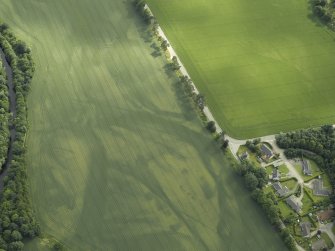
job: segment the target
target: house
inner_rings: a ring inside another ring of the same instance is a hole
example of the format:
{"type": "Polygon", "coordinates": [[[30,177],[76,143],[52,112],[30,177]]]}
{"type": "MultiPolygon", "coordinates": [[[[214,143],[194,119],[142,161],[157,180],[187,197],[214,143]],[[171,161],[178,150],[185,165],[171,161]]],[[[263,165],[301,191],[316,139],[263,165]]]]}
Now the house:
{"type": "Polygon", "coordinates": [[[302,232],[302,237],[310,237],[310,233],[311,223],[309,222],[302,222],[301,224],[300,222],[301,234],[302,232]]]}
{"type": "Polygon", "coordinates": [[[272,184],[274,188],[280,197],[282,197],[286,195],[289,191],[289,190],[285,185],[284,189],[281,184],[278,182],[276,182],[272,184]]]}
{"type": "Polygon", "coordinates": [[[335,215],[335,211],[332,209],[327,209],[327,210],[319,212],[317,215],[319,220],[323,222],[326,221],[331,220],[335,215]]]}
{"type": "Polygon", "coordinates": [[[290,197],[286,199],[286,203],[295,211],[297,212],[297,213],[301,211],[302,203],[296,200],[298,199],[293,195],[290,196],[290,197]]]}
{"type": "Polygon", "coordinates": [[[262,144],[261,149],[260,147],[261,153],[263,158],[268,159],[272,158],[273,154],[274,153],[270,150],[266,144],[262,144]]]}
{"type": "Polygon", "coordinates": [[[247,159],[248,157],[249,156],[247,151],[239,155],[240,160],[242,161],[247,159]]]}
{"type": "Polygon", "coordinates": [[[303,174],[306,175],[310,176],[312,175],[312,171],[308,161],[304,159],[303,158],[302,164],[303,174]]]}
{"type": "Polygon", "coordinates": [[[273,170],[271,179],[275,181],[279,181],[280,177],[280,173],[278,169],[276,168],[273,169],[273,170]]]}
{"type": "Polygon", "coordinates": [[[312,249],[313,251],[317,251],[321,250],[325,248],[327,248],[327,246],[324,240],[322,239],[318,240],[316,242],[312,243],[312,249]]]}
{"type": "Polygon", "coordinates": [[[329,190],[324,188],[323,185],[323,181],[320,179],[316,179],[315,181],[314,179],[313,186],[313,191],[314,195],[321,196],[328,196],[330,195],[330,191],[329,190]]]}

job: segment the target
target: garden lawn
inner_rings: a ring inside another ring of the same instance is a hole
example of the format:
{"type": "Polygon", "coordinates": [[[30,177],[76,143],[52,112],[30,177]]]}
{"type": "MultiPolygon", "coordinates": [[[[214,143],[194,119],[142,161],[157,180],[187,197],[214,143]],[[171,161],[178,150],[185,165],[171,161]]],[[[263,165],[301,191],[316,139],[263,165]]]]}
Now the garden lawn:
{"type": "Polygon", "coordinates": [[[237,155],[239,156],[244,153],[247,152],[248,152],[248,156],[247,160],[251,162],[255,167],[259,167],[260,169],[261,165],[260,163],[257,159],[256,154],[250,151],[245,145],[241,145],[238,150],[237,155]]]}
{"type": "Polygon", "coordinates": [[[146,0],[195,83],[206,97],[207,102],[216,119],[229,135],[239,138],[248,138],[315,126],[328,123],[333,124],[335,120],[335,98],[334,72],[335,35],[312,18],[309,1],[303,0],[261,0],[257,1],[237,0],[193,0],[188,2],[177,0],[146,0]]]}
{"type": "MultiPolygon", "coordinates": [[[[307,187],[304,187],[304,191],[305,193],[307,192],[311,198],[313,202],[320,202],[325,200],[329,198],[328,196],[320,196],[314,195],[313,190],[307,187]]],[[[307,198],[307,195],[304,195],[304,197],[306,196],[307,198]]]]}
{"type": "MultiPolygon", "coordinates": [[[[302,203],[303,203],[301,215],[304,215],[310,212],[313,208],[313,202],[314,202],[306,193],[310,191],[307,189],[309,188],[304,187],[304,194],[302,199],[302,203]]],[[[309,195],[313,198],[311,194],[309,193],[309,195]]]]}
{"type": "Polygon", "coordinates": [[[0,0],[0,17],[11,25],[18,36],[31,45],[36,68],[29,100],[28,173],[33,205],[44,236],[27,246],[26,250],[44,250],[55,238],[71,250],[266,250],[285,250],[279,236],[273,229],[257,204],[253,201],[217,145],[202,125],[176,79],[166,67],[163,57],[158,55],[145,33],[146,27],[135,12],[130,0],[24,0],[0,0]]]}
{"type": "Polygon", "coordinates": [[[285,200],[282,200],[278,202],[278,207],[281,213],[282,217],[286,218],[287,217],[292,214],[295,214],[295,210],[294,212],[286,203],[285,200]]]}
{"type": "Polygon", "coordinates": [[[289,190],[294,191],[296,188],[298,184],[298,182],[294,179],[293,178],[282,182],[281,183],[283,187],[286,186],[289,190]]]}
{"type": "Polygon", "coordinates": [[[327,245],[328,249],[332,249],[334,246],[334,244],[329,236],[326,232],[322,232],[324,233],[321,233],[321,238],[324,239],[327,245]]]}
{"type": "Polygon", "coordinates": [[[278,168],[281,174],[283,175],[287,175],[289,172],[289,170],[285,164],[283,164],[278,167],[278,168]]]}

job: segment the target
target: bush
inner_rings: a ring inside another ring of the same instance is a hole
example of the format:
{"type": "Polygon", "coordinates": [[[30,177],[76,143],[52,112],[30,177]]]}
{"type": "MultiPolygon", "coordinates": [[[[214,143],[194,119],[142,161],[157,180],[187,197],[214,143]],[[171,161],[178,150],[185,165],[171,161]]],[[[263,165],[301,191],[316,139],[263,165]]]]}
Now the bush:
{"type": "Polygon", "coordinates": [[[214,121],[209,121],[207,124],[206,128],[212,133],[216,132],[216,128],[215,123],[214,121]]]}

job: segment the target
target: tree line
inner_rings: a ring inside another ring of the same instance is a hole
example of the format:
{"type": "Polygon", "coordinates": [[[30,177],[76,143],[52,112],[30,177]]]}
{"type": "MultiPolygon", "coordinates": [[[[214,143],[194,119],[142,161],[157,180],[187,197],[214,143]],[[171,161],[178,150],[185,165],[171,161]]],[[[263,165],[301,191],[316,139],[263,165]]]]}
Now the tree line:
{"type": "MultiPolygon", "coordinates": [[[[321,169],[327,173],[330,178],[333,189],[335,186],[335,136],[334,129],[332,125],[325,125],[320,128],[312,129],[301,130],[293,132],[282,134],[276,136],[276,140],[279,147],[285,149],[285,154],[288,158],[305,157],[309,158],[315,161],[321,169]]],[[[334,198],[331,200],[335,202],[334,198]]]]}
{"type": "Polygon", "coordinates": [[[4,52],[13,72],[13,80],[15,88],[16,98],[16,111],[17,115],[13,124],[16,130],[16,135],[13,145],[13,157],[7,175],[4,180],[4,188],[1,195],[0,202],[0,250],[22,250],[24,245],[23,242],[24,239],[32,238],[40,233],[39,226],[35,219],[28,195],[27,168],[25,155],[26,151],[25,140],[27,129],[27,110],[26,99],[30,88],[30,84],[34,71],[34,64],[32,59],[31,52],[24,42],[18,40],[10,30],[6,24],[0,24],[0,45],[4,52]]]}
{"type": "Polygon", "coordinates": [[[296,248],[294,239],[291,235],[287,228],[283,228],[282,223],[282,217],[280,211],[276,206],[278,203],[277,198],[272,191],[268,193],[264,193],[263,188],[268,182],[268,176],[264,168],[260,168],[256,167],[251,163],[245,160],[240,163],[237,166],[238,173],[243,177],[244,183],[247,189],[251,192],[251,196],[255,202],[256,202],[260,205],[271,224],[272,224],[279,233],[283,241],[288,248],[288,249],[293,251],[297,250],[296,248]]]}
{"type": "Polygon", "coordinates": [[[9,126],[10,118],[9,105],[8,90],[6,77],[6,73],[4,69],[4,67],[0,61],[0,173],[5,163],[8,150],[9,142],[9,126]]]}
{"type": "Polygon", "coordinates": [[[335,0],[311,0],[311,2],[313,9],[314,14],[318,16],[322,22],[323,22],[328,25],[328,26],[334,30],[335,30],[335,0]]]}

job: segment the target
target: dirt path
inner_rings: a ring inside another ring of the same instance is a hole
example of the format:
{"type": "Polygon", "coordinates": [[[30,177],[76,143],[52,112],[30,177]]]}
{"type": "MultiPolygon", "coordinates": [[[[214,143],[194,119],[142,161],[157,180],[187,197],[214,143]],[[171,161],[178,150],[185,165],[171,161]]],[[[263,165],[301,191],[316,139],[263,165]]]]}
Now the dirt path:
{"type": "MultiPolygon", "coordinates": [[[[8,94],[10,106],[9,108],[10,112],[12,115],[13,121],[16,117],[16,94],[14,90],[13,77],[13,75],[12,70],[5,57],[5,55],[2,49],[0,47],[0,56],[7,75],[8,94]]],[[[3,180],[7,173],[11,162],[13,157],[13,151],[12,147],[16,136],[16,130],[14,126],[10,126],[10,138],[8,151],[6,160],[2,168],[0,175],[0,191],[2,191],[3,187],[3,180]]]]}

